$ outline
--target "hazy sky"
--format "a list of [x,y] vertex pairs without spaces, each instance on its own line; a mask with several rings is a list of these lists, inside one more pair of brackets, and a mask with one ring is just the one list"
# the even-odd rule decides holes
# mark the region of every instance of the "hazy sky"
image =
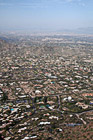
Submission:
[[93,27],[93,0],[0,0],[0,30],[5,30],[9,29],[14,30],[27,30],[31,29],[36,30],[41,29],[49,29],[53,30],[60,29],[71,29],[83,27]]

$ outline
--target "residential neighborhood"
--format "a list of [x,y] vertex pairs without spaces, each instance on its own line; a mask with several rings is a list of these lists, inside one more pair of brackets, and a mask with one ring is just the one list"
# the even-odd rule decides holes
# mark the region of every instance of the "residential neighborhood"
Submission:
[[51,35],[27,36],[17,35],[3,35],[4,38],[0,37],[0,133],[4,140],[42,140],[92,140],[93,134],[93,71],[93,36],[64,35]]

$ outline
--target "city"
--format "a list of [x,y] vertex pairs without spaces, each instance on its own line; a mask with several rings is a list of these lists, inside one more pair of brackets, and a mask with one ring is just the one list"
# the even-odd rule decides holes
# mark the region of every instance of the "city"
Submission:
[[77,35],[73,34],[71,35],[67,34],[45,35],[19,35],[13,34],[11,35],[0,35],[0,133],[5,140],[25,140],[29,139],[40,140],[92,140],[93,134],[93,71],[93,35]]

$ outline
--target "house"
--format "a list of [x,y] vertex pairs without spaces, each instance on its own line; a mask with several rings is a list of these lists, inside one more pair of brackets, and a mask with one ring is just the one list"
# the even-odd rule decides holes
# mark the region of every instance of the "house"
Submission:
[[82,107],[82,109],[87,109],[89,106],[83,103],[79,102],[76,103],[76,104],[78,107]]
[[55,116],[50,116],[49,119],[55,119],[59,120],[59,118]]
[[51,123],[49,122],[40,122],[39,125],[49,125]]

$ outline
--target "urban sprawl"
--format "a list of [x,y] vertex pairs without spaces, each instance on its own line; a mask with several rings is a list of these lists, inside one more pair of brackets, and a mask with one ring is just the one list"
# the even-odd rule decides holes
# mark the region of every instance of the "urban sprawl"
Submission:
[[54,35],[21,35],[11,34],[7,35],[3,34],[0,37],[0,134],[2,139],[7,140],[70,140],[93,140],[93,35],[61,35],[60,34]]

